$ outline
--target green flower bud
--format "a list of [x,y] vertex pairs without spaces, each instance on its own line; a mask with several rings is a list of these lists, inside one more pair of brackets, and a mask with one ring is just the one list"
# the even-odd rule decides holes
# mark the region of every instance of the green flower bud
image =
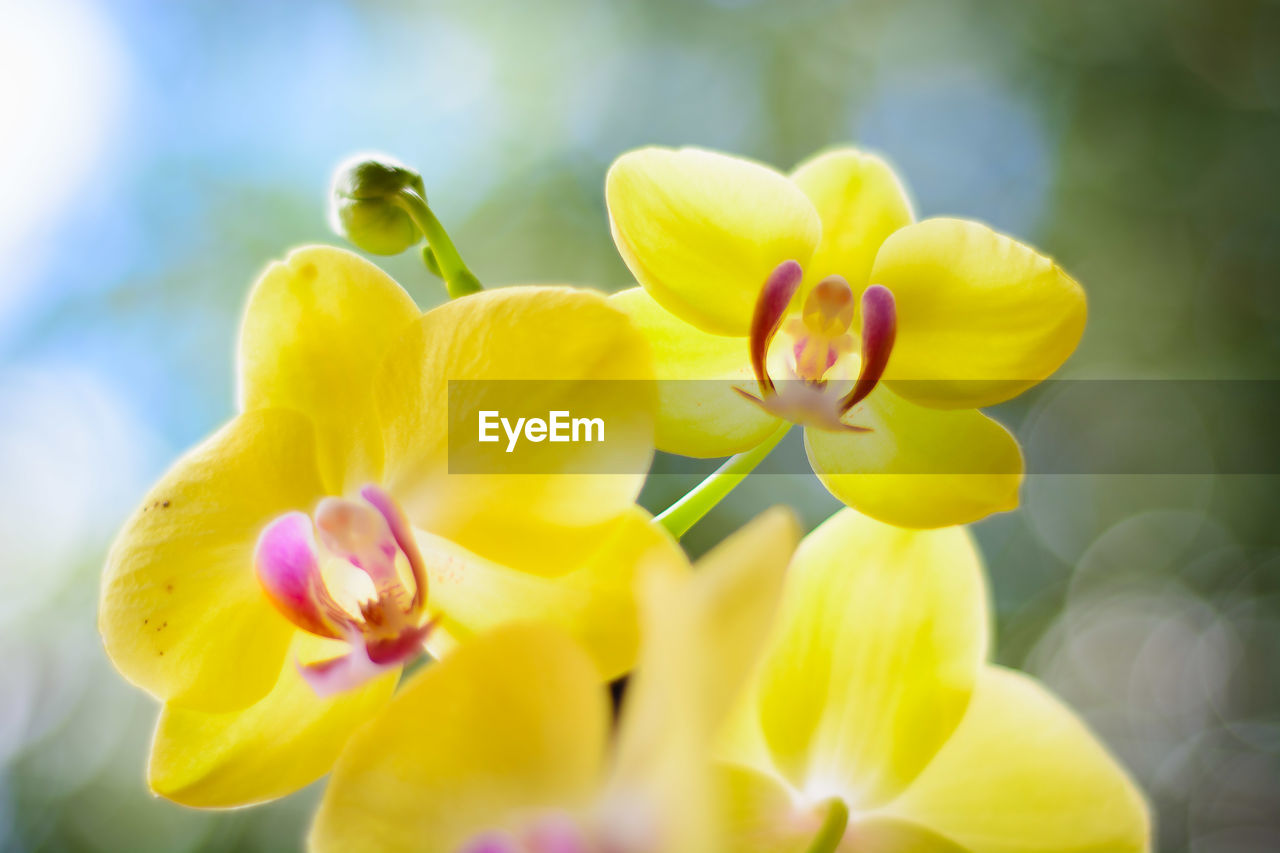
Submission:
[[371,157],[366,154],[347,161],[336,170],[332,188],[331,222],[335,231],[360,248],[373,254],[388,255],[398,254],[418,243],[423,237],[421,230],[398,199],[406,189],[425,199],[425,190],[421,176],[392,158],[381,155]]

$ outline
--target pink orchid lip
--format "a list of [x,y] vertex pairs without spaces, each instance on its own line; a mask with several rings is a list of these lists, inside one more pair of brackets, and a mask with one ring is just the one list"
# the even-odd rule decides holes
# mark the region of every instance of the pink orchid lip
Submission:
[[759,387],[760,397],[735,386],[735,391],[773,415],[826,430],[864,432],[869,429],[844,423],[842,417],[873,392],[883,377],[896,339],[897,321],[896,301],[891,291],[882,285],[870,285],[861,296],[861,360],[858,377],[847,394],[837,399],[829,392],[824,374],[837,363],[840,352],[853,341],[847,332],[853,318],[852,291],[848,283],[838,275],[829,276],[812,288],[804,304],[804,324],[810,329],[793,346],[796,376],[798,388],[780,391],[768,372],[767,363],[769,349],[781,326],[804,273],[796,261],[787,261],[777,267],[766,281],[756,302],[749,338],[749,357]]
[[[456,853],[589,853],[601,849],[575,819],[566,812],[552,811],[531,816],[516,833],[499,830],[486,830],[466,841]],[[624,849],[610,846],[609,850]]]
[[594,846],[589,843],[583,830],[568,814],[553,812],[544,815],[531,823],[524,832],[524,842],[527,849],[533,853],[589,853]]
[[320,698],[326,698],[348,691],[384,674],[411,660],[421,652],[423,644],[437,623],[434,619],[417,628],[406,631],[394,640],[382,644],[361,642],[358,636],[352,637],[350,650],[342,655],[312,663],[297,663],[298,672]]
[[841,402],[840,411],[842,415],[867,397],[880,381],[887,366],[896,338],[897,315],[895,298],[889,289],[881,285],[872,285],[862,295],[861,365],[858,378],[853,388]]
[[426,569],[407,519],[397,503],[382,489],[374,485],[367,485],[360,490],[360,495],[382,514],[399,549],[405,556],[409,563],[415,584],[415,588],[412,601],[414,606],[420,607],[424,604],[427,587]]
[[524,853],[518,840],[509,834],[501,832],[486,832],[469,840],[456,853]]
[[[278,611],[296,626],[317,636],[348,641],[351,647],[347,653],[328,660],[298,665],[302,674],[320,696],[327,696],[356,686],[417,656],[435,623],[424,619],[427,584],[425,566],[405,516],[392,498],[380,488],[370,485],[361,490],[361,499],[323,498],[312,517],[296,511],[279,516],[262,531],[255,553],[255,566],[261,586]],[[320,568],[323,558],[344,560],[348,565],[365,573],[373,584],[373,595],[358,602],[355,610],[342,606],[329,588]],[[395,564],[400,556],[409,564],[414,589],[407,589]]]
[[296,626],[319,636],[342,639],[350,618],[331,596],[320,572],[318,550],[311,519],[302,512],[289,512],[270,523],[259,538],[255,554],[255,564],[260,582],[277,609]]
[[803,273],[800,263],[788,259],[778,266],[767,279],[758,297],[753,314],[749,339],[749,352],[752,367],[763,394],[767,395],[774,390],[774,384],[768,374],[766,363],[769,346],[779,330],[791,301],[803,278]]

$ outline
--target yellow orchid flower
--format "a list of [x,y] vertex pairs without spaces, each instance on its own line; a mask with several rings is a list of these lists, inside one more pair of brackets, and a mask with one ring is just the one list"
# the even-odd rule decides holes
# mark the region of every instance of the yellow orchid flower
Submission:
[[791,563],[776,626],[755,679],[723,738],[720,773],[734,850],[758,853],[789,851],[937,851],[941,853],[1078,853],[1085,850],[1132,853],[1149,849],[1149,819],[1144,801],[1122,769],[1070,710],[1028,677],[987,663],[989,614],[980,557],[963,527],[914,532],[884,525],[845,508],[804,539]]
[[399,853],[714,853],[722,849],[708,750],[712,735],[754,665],[772,617],[785,568],[799,534],[789,513],[775,509],[757,519],[705,557],[693,575],[677,576],[660,570],[644,577],[644,637],[636,680],[626,698],[616,744],[609,754],[609,700],[580,648],[550,626],[510,626],[476,639],[414,677],[383,712],[352,738],[337,763],[311,829],[312,851]]
[[780,437],[779,423],[801,423],[812,468],[835,497],[871,516],[901,526],[925,528],[966,523],[1016,506],[1023,465],[1018,446],[1006,429],[977,410],[1010,398],[1052,374],[1073,350],[1085,326],[1084,291],[1052,261],[1019,242],[975,222],[939,218],[916,223],[899,180],[880,158],[847,148],[814,156],[788,176],[747,160],[698,149],[645,148],[621,156],[607,173],[606,194],[615,244],[641,287],[619,293],[614,301],[637,321],[653,343],[658,380],[755,380],[755,389],[724,383],[662,381],[658,449],[689,456],[726,456]]
[[[99,624],[110,659],[126,678],[164,702],[150,757],[149,784],[158,794],[192,806],[225,807],[267,800],[299,789],[325,773],[352,731],[389,701],[402,667],[427,648],[436,656],[471,635],[514,620],[539,619],[558,625],[587,648],[597,677],[612,678],[632,667],[639,639],[632,588],[638,567],[652,563],[688,567],[680,548],[633,503],[644,476],[550,473],[450,476],[447,463],[448,410],[484,402],[447,398],[448,379],[606,379],[645,371],[648,347],[626,318],[595,293],[559,287],[524,287],[476,293],[423,313],[395,282],[366,260],[343,250],[311,246],[268,268],[251,292],[243,319],[238,356],[240,414],[171,467],[125,524],[106,561]],[[637,399],[597,401],[596,411],[624,423],[651,425],[652,401]],[[614,450],[628,459],[627,471],[643,472],[653,447],[638,440]],[[540,392],[560,394],[551,408],[575,405],[562,383],[530,383],[526,392],[536,406]],[[577,446],[564,445],[567,466]]]

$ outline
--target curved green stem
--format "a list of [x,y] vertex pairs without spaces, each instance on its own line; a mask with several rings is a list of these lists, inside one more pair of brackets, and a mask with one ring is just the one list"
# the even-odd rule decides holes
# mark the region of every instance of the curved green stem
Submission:
[[836,797],[827,802],[827,813],[822,825],[807,849],[807,853],[835,853],[844,837],[848,822],[849,814],[847,805],[841,800]]
[[424,198],[412,189],[402,189],[395,197],[396,202],[405,210],[423,233],[431,248],[450,297],[455,298],[484,290],[482,284],[466,265],[456,247],[441,223],[428,206]]
[[729,458],[724,464],[685,495],[656,517],[655,521],[661,524],[676,538],[680,538],[736,487],[763,461],[789,431],[792,423],[784,421],[774,433],[754,448]]

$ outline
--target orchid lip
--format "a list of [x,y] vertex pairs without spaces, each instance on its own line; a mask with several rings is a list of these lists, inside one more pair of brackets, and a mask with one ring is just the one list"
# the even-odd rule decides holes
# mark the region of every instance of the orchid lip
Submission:
[[[424,620],[427,584],[425,567],[408,522],[390,495],[372,484],[361,490],[360,499],[323,498],[312,517],[294,510],[275,519],[262,532],[255,553],[255,568],[262,587],[277,610],[298,628],[318,636],[346,641],[352,646],[346,654],[324,661],[298,665],[301,674],[322,697],[353,687],[417,656],[435,623]],[[336,564],[338,571],[354,582],[363,574],[367,580],[348,589],[332,587],[321,566]],[[407,587],[400,568],[406,564],[413,589]]]
[[801,318],[786,321],[795,338],[792,350],[795,384],[798,388],[780,391],[767,369],[768,350],[781,327],[804,274],[798,262],[788,260],[775,269],[764,285],[757,300],[749,340],[750,361],[759,387],[759,397],[736,387],[737,392],[775,416],[830,431],[869,431],[843,422],[844,415],[869,396],[883,378],[896,338],[897,322],[896,301],[891,291],[882,285],[870,285],[861,296],[860,367],[852,388],[840,398],[828,386],[827,374],[845,353],[852,352],[855,345],[850,329],[855,315],[853,290],[843,277],[832,274],[814,286],[806,296]]
[[768,350],[781,325],[791,301],[803,279],[803,271],[798,261],[786,260],[771,273],[761,290],[753,313],[749,341],[749,349],[752,368],[763,393],[768,394],[774,390],[773,383],[768,374],[766,364]]
[[841,402],[840,409],[842,415],[868,396],[878,384],[884,373],[896,339],[897,319],[896,302],[891,290],[881,285],[872,285],[862,295],[861,363],[858,378],[853,388]]
[[[603,849],[599,844],[599,839],[570,814],[559,811],[550,811],[527,816],[514,831],[498,830],[488,830],[471,837],[455,853],[588,853]],[[612,850],[629,850],[635,848],[612,845],[606,848]]]
[[871,428],[845,423],[841,420],[842,413],[832,405],[833,398],[824,388],[809,382],[787,381],[781,392],[759,397],[739,387],[733,387],[734,391],[773,416],[786,419],[794,423],[832,432],[870,432]]

